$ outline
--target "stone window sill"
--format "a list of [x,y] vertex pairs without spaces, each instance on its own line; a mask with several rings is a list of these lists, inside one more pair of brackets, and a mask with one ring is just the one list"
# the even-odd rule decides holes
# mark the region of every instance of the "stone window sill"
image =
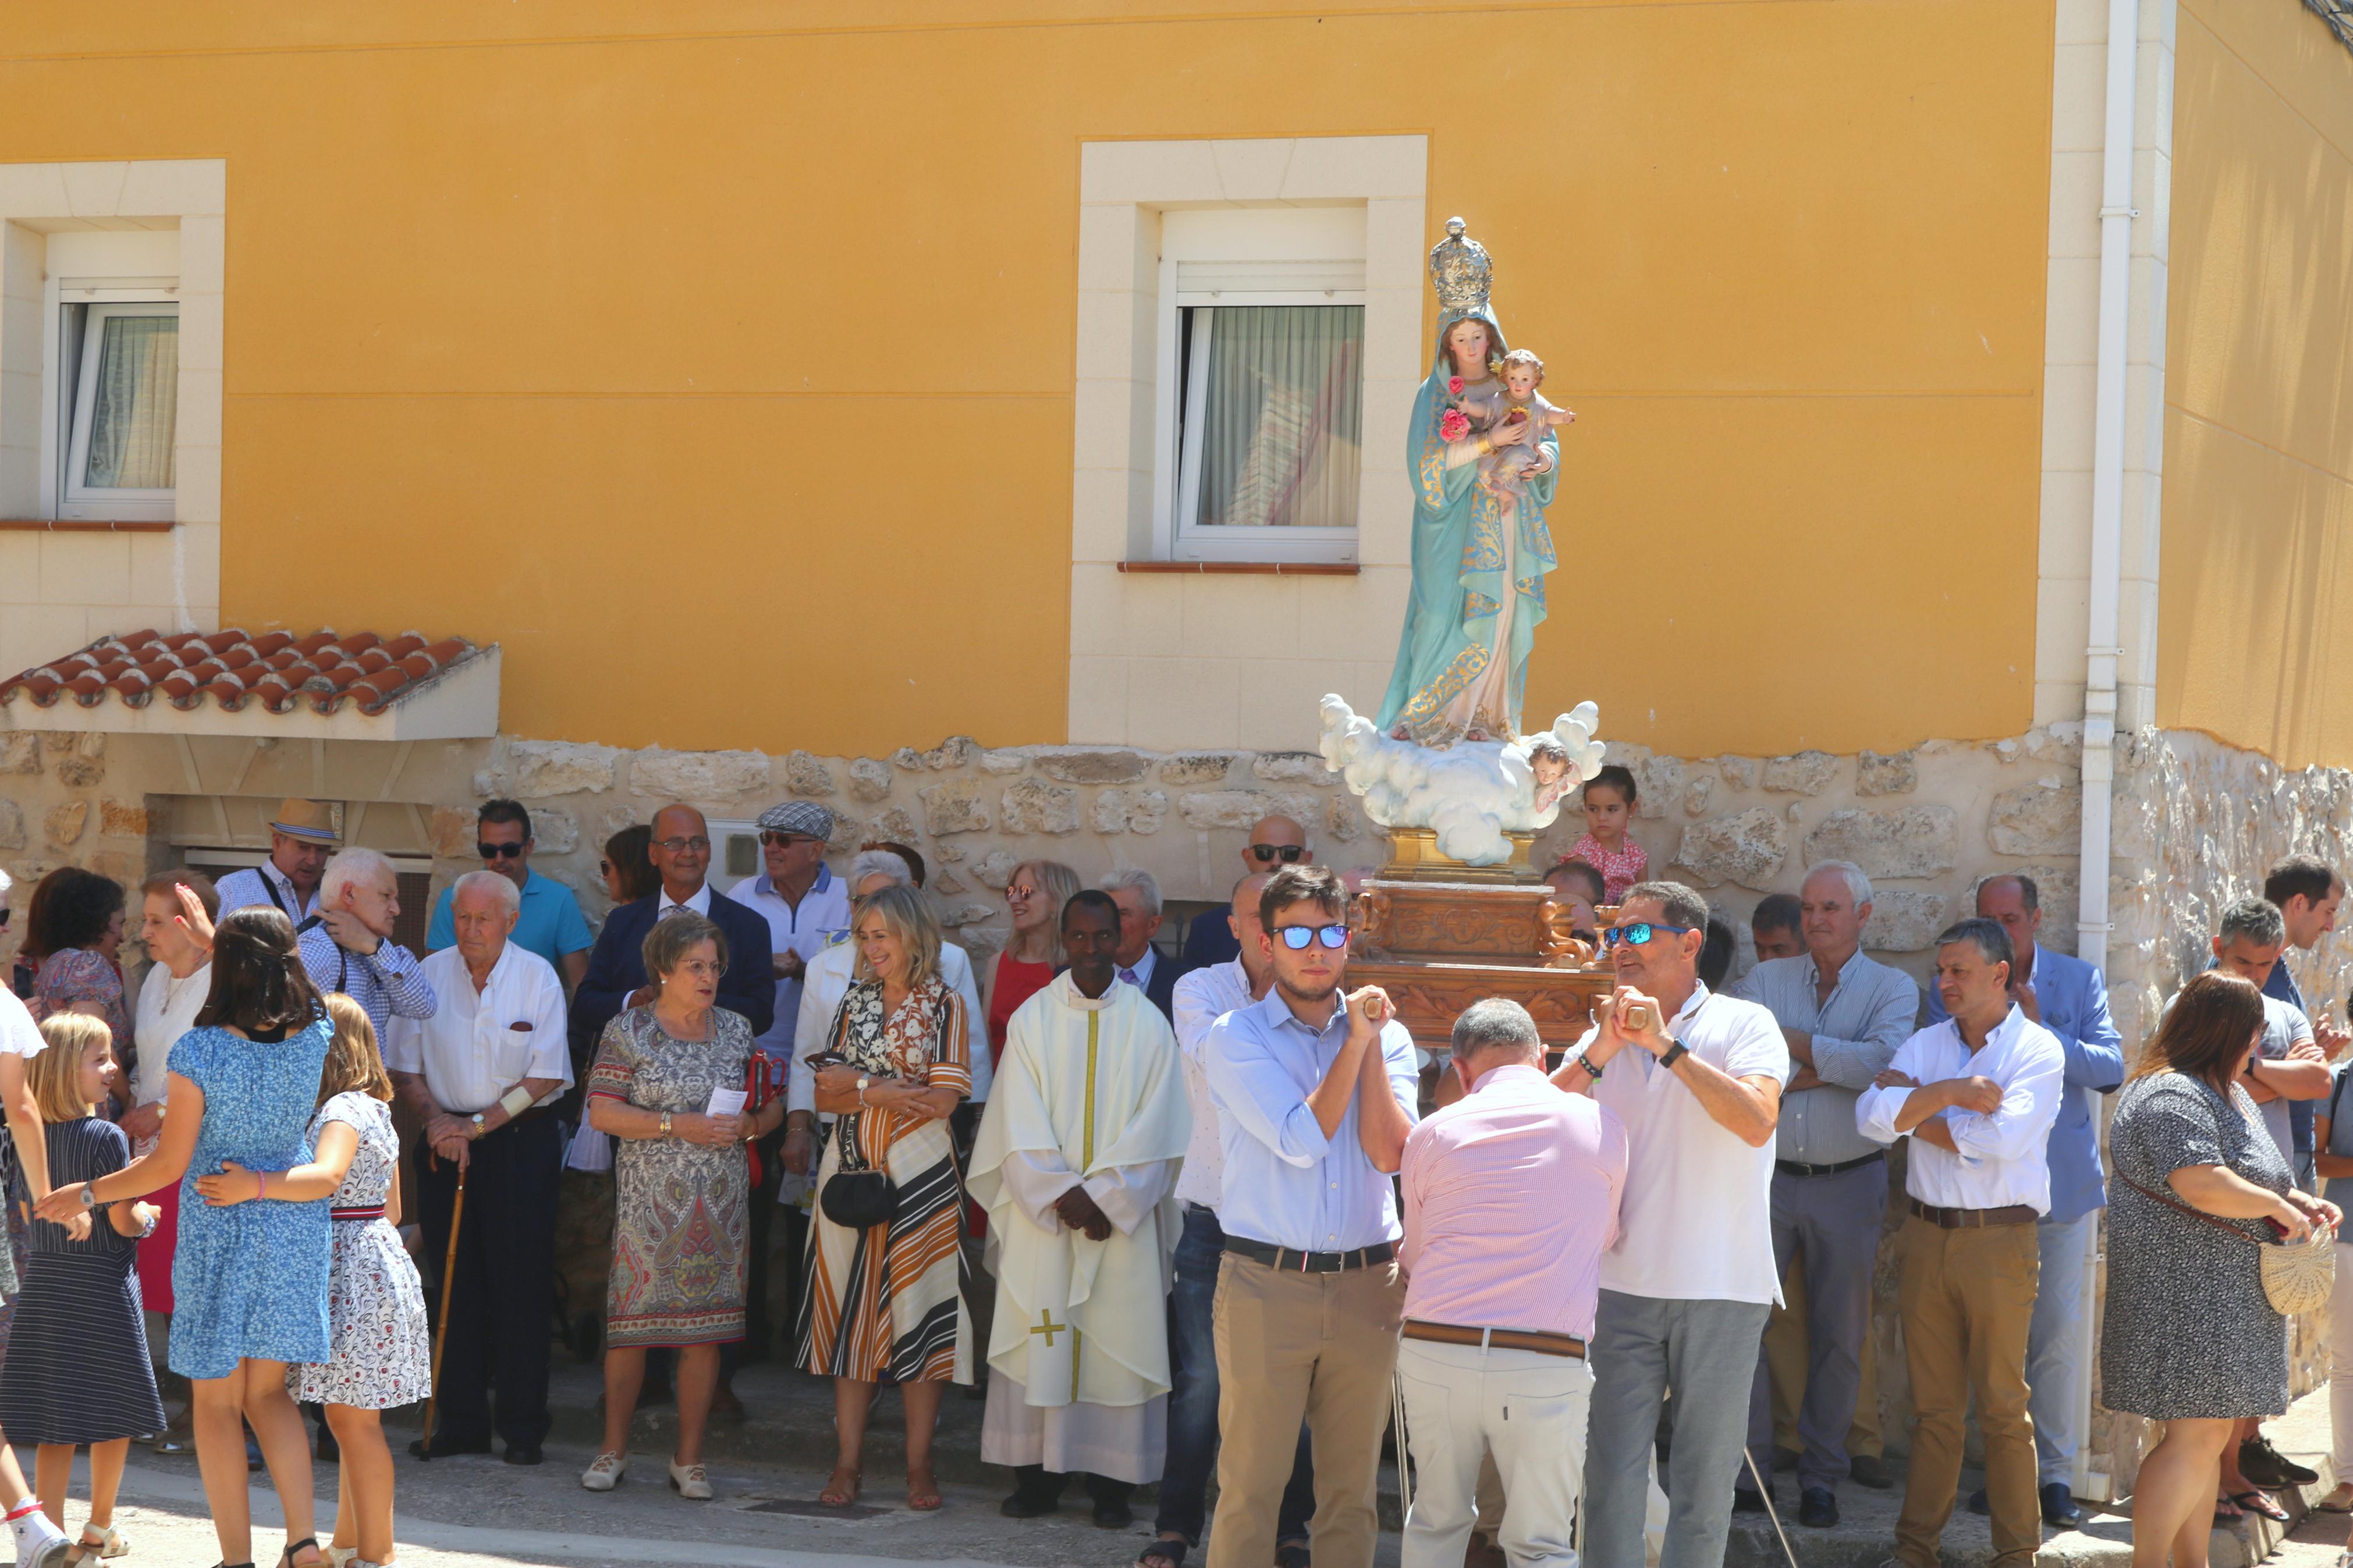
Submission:
[[176,528],[175,522],[163,521],[64,521],[44,520],[0,520],[0,531],[121,532],[150,533],[169,533]]
[[1123,574],[1229,574],[1358,575],[1361,568],[1353,563],[1216,562],[1124,561],[1118,563],[1116,569]]

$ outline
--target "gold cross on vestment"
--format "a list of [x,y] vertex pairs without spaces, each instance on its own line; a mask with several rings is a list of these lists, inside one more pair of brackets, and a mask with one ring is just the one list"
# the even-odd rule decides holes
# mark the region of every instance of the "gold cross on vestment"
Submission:
[[1052,1323],[1050,1309],[1041,1314],[1041,1323],[1029,1331],[1033,1335],[1044,1334],[1049,1349],[1052,1347],[1055,1334],[1069,1331],[1071,1325]]

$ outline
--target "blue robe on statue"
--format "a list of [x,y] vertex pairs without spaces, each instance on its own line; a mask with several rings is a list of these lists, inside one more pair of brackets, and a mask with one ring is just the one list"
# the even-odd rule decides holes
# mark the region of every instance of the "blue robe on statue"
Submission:
[[[1547,432],[1535,447],[1552,459],[1547,472],[1526,477],[1523,496],[1490,493],[1478,486],[1478,435],[1450,445],[1439,435],[1452,372],[1444,336],[1465,314],[1448,311],[1440,321],[1434,369],[1418,392],[1408,435],[1408,465],[1415,489],[1411,593],[1393,674],[1377,721],[1384,733],[1402,726],[1419,744],[1444,747],[1475,728],[1491,739],[1512,741],[1518,732],[1527,659],[1536,626],[1546,615],[1544,578],[1557,563],[1545,515],[1557,487],[1558,438]],[[1490,323],[1493,356],[1506,351],[1501,331],[1488,310],[1468,312]]]

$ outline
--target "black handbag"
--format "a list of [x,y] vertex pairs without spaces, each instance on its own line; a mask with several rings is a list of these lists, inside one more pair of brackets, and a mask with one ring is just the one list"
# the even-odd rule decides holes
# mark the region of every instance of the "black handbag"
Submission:
[[854,1112],[837,1117],[835,1126],[840,1157],[837,1171],[826,1183],[820,1194],[820,1208],[827,1218],[846,1228],[865,1229],[892,1224],[898,1215],[898,1192],[887,1173],[868,1168],[858,1148],[857,1130],[863,1114]]

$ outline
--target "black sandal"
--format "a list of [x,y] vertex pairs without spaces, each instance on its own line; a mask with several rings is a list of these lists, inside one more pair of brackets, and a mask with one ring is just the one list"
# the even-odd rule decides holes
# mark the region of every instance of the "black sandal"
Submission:
[[1146,1564],[1157,1559],[1165,1561],[1170,1568],[1183,1568],[1186,1557],[1192,1545],[1181,1538],[1174,1539],[1156,1539],[1146,1545],[1137,1559],[1138,1565]]
[[319,1552],[322,1562],[316,1568],[325,1568],[326,1556],[314,1537],[307,1537],[301,1540],[288,1542],[283,1551],[277,1568],[303,1568],[294,1562],[295,1552],[306,1547]]

